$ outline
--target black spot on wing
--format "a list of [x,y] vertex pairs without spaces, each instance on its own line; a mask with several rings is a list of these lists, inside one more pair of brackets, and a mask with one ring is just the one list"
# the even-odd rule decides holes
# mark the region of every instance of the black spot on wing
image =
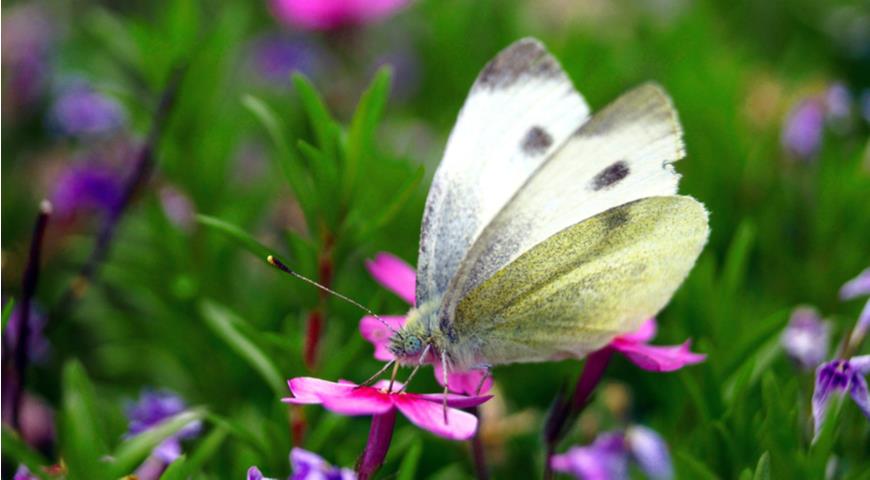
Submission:
[[524,76],[550,78],[561,75],[561,69],[556,61],[544,48],[538,41],[530,39],[522,39],[501,52],[486,65],[480,74],[475,84],[475,88],[490,89],[494,90],[506,88],[512,85]]
[[549,133],[539,126],[533,126],[524,137],[521,143],[521,148],[524,153],[531,156],[544,153],[553,143],[553,138]]
[[606,188],[611,187],[619,182],[629,175],[630,171],[628,164],[624,161],[620,160],[605,168],[592,179],[590,186],[592,190],[597,191]]

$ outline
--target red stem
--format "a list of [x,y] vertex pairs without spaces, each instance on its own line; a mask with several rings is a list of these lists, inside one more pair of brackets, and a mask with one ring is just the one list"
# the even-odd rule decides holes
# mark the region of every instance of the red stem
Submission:
[[372,422],[367,444],[357,464],[357,470],[358,480],[368,480],[378,471],[383,464],[391,442],[396,416],[396,410],[392,409],[383,414],[373,416]]

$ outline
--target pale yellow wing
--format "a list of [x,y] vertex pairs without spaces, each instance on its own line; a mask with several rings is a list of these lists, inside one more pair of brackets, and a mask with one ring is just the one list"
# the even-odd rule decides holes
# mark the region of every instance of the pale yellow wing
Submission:
[[458,342],[459,363],[481,363],[498,364],[541,361],[570,357],[580,357],[607,344],[614,336],[637,329],[644,320],[656,314],[665,306],[692,268],[708,237],[707,213],[703,205],[689,196],[664,196],[640,199],[608,210],[559,232],[526,252],[474,289],[459,303],[453,325]]

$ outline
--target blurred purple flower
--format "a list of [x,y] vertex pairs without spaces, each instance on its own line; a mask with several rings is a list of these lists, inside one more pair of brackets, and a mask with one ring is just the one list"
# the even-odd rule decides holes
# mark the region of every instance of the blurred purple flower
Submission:
[[29,469],[24,465],[19,465],[19,466],[14,475],[13,480],[39,480],[39,477],[33,475]]
[[[841,300],[847,300],[861,296],[870,295],[870,268],[867,268],[856,277],[842,286],[839,293]],[[860,315],[852,335],[853,341],[860,342],[870,329],[870,300],[869,298]]]
[[841,123],[850,121],[851,111],[853,100],[852,95],[847,87],[842,83],[838,82],[831,85],[825,93],[825,105],[828,120],[834,122]]
[[805,370],[811,370],[818,366],[827,357],[830,334],[830,324],[822,320],[815,309],[800,306],[793,311],[790,320],[781,337],[781,344],[787,354]]
[[270,6],[273,13],[279,20],[292,26],[315,30],[331,30],[343,27],[366,24],[388,17],[407,4],[409,0],[269,0]]
[[121,106],[113,100],[97,92],[90,86],[83,82],[77,81],[62,90],[51,109],[49,116],[49,124],[62,134],[72,136],[94,136],[114,132],[124,124],[125,118]]
[[825,107],[823,102],[817,98],[808,98],[796,105],[789,113],[784,125],[781,140],[783,146],[789,153],[802,160],[808,161],[816,154],[821,145],[825,116]]
[[189,197],[182,191],[172,186],[167,185],[159,189],[159,197],[163,211],[166,216],[175,226],[184,231],[189,231],[193,228],[196,213],[195,208]]
[[[30,313],[28,321],[29,325],[29,335],[27,339],[26,354],[29,361],[38,363],[46,360],[49,352],[50,346],[43,333],[46,322],[45,316],[42,312],[35,304],[31,303]],[[21,327],[21,314],[20,305],[16,305],[8,321],[3,337],[5,345],[13,346],[17,344],[17,340]]]
[[812,406],[815,436],[817,438],[822,427],[830,400],[831,393],[848,393],[866,417],[870,420],[870,395],[864,376],[870,373],[870,355],[855,356],[847,360],[839,359],[820,365],[816,371],[815,387],[812,399]]
[[51,199],[57,218],[68,219],[85,210],[93,210],[107,212],[115,208],[119,201],[122,194],[122,180],[114,169],[95,163],[90,163],[81,165],[71,165],[65,169],[55,183]]
[[316,43],[304,37],[289,37],[278,35],[266,35],[253,41],[251,47],[253,66],[258,75],[268,82],[279,85],[289,85],[291,73],[298,72],[313,78],[321,69],[321,59],[324,54]]
[[29,104],[39,96],[46,84],[49,70],[49,59],[57,29],[48,13],[32,2],[15,6],[4,10],[2,18],[2,66],[8,74],[9,98],[4,91],[4,101],[10,101],[16,108]]
[[[300,448],[292,448],[290,455],[290,461],[292,469],[292,474],[287,480],[356,480],[357,476],[352,470],[346,468],[334,467],[318,455]],[[247,473],[247,480],[269,480],[261,474],[257,467],[251,466]]]
[[392,96],[398,99],[407,99],[417,92],[419,86],[421,81],[421,65],[417,54],[408,48],[401,48],[388,53],[378,58],[374,64],[375,70],[386,65],[390,66],[392,70]]
[[620,431],[606,432],[600,435],[591,445],[584,447],[573,447],[565,453],[551,457],[551,466],[556,471],[566,473],[582,480],[613,480],[628,479],[628,465],[631,460],[651,479],[669,479],[673,477],[672,465],[667,446],[663,439],[653,430],[642,426],[631,426],[624,432]]
[[[169,418],[184,411],[186,406],[183,400],[178,396],[172,393],[164,391],[154,391],[146,390],[140,396],[139,400],[132,404],[128,405],[126,413],[129,420],[129,424],[127,436],[131,437],[148,430],[158,425]],[[201,424],[198,420],[187,425],[174,435],[163,442],[152,452],[152,456],[168,464],[178,458],[181,454],[181,440],[197,436],[201,429]]]
[[867,268],[856,277],[850,280],[841,287],[839,294],[841,300],[848,300],[859,296],[870,295],[870,268]]

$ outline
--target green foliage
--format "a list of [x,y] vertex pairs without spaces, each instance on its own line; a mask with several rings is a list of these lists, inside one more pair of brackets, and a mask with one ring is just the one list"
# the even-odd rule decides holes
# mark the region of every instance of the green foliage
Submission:
[[[682,175],[680,191],[702,200],[711,212],[712,236],[700,260],[669,306],[659,316],[658,345],[693,340],[692,350],[707,354],[706,362],[668,375],[645,372],[617,356],[592,402],[558,450],[592,442],[594,434],[636,423],[651,426],[669,442],[677,478],[739,479],[798,478],[866,479],[868,423],[850,399],[833,401],[824,427],[814,442],[811,408],[813,373],[799,370],[782,352],[779,339],[795,305],[812,304],[832,323],[832,350],[854,324],[865,300],[839,301],[838,288],[870,264],[868,125],[854,102],[848,123],[827,123],[817,155],[802,161],[782,148],[782,126],[791,108],[808,98],[822,98],[831,84],[842,81],[857,98],[866,87],[867,58],[857,56],[836,20],[858,15],[860,1],[824,2],[604,2],[594,8],[553,1],[421,0],[385,21],[342,32],[283,32],[263,2],[186,0],[174,2],[97,2],[43,5],[54,18],[50,78],[31,105],[6,89],[16,70],[4,62],[3,174],[2,179],[4,329],[21,293],[20,283],[38,200],[52,196],[59,170],[102,160],[127,176],[134,156],[117,153],[144,138],[171,70],[187,67],[155,154],[156,168],[123,217],[99,276],[78,302],[60,309],[58,301],[91,251],[102,218],[93,211],[51,220],[34,309],[46,313],[50,356],[28,365],[27,392],[52,406],[58,434],[51,448],[34,449],[3,425],[3,468],[11,472],[19,462],[43,478],[42,467],[64,462],[71,478],[116,478],[132,472],[156,444],[194,418],[204,421],[203,434],[184,443],[184,456],[172,463],[161,478],[241,478],[255,464],[269,477],[286,478],[293,437],[334,464],[352,466],[365,444],[369,422],[313,408],[288,408],[286,379],[301,375],[362,381],[380,367],[357,329],[361,311],[277,271],[263,260],[271,253],[294,269],[383,314],[403,314],[409,306],[372,280],[363,262],[383,250],[414,263],[426,190],[457,114],[477,73],[498,50],[517,38],[536,35],[552,50],[595,111],[643,80],[658,80],[672,96],[685,131],[687,158],[674,166]],[[500,367],[495,372],[503,407],[486,428],[492,478],[537,478],[542,468],[541,422],[560,386],[576,382],[578,362]],[[399,419],[391,450],[379,478],[469,478],[474,470],[465,445],[443,441]],[[121,105],[127,121],[122,132],[100,137],[61,138],[47,119],[62,79],[80,77]],[[143,435],[127,438],[122,407],[147,386],[175,391],[194,407]],[[262,39],[298,41],[318,61],[276,81],[258,74]],[[313,363],[304,362],[311,312],[323,313],[324,324]],[[180,192],[195,210],[182,219],[166,206],[166,191]],[[424,370],[414,379],[413,391],[439,391],[433,377]],[[383,57],[410,60],[381,67]],[[22,2],[2,7],[9,19]]]

